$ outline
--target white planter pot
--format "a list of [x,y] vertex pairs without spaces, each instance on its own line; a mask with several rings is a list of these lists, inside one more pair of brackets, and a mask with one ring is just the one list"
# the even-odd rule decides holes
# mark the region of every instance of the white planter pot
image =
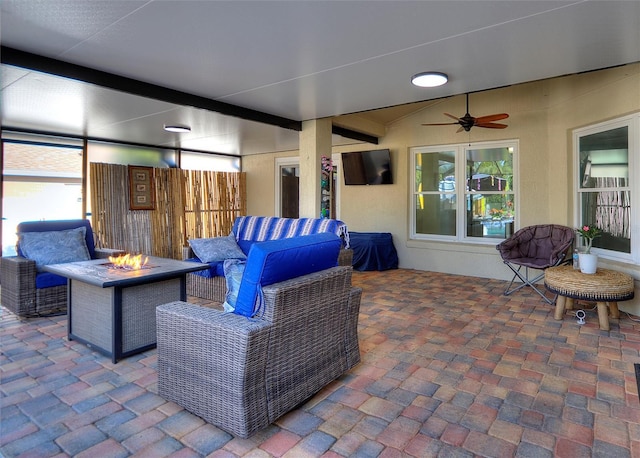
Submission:
[[596,273],[597,267],[597,262],[598,258],[597,255],[593,254],[579,253],[579,264],[581,272],[587,274],[592,274]]

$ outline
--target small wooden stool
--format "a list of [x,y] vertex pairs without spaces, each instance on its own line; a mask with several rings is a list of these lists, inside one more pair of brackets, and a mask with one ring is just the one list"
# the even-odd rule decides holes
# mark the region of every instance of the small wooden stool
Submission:
[[562,320],[565,310],[572,310],[574,300],[596,301],[600,330],[610,330],[607,304],[608,304],[613,318],[619,318],[619,312],[617,302],[632,299],[634,295],[634,281],[632,277],[623,273],[607,269],[598,268],[596,274],[584,274],[570,266],[564,266],[550,267],[545,270],[545,285],[548,290],[558,295],[554,316],[555,320]]

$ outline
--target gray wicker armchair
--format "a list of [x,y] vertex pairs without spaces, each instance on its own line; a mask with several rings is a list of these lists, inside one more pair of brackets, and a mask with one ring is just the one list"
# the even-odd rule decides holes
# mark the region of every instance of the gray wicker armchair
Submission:
[[[53,279],[57,275],[46,273],[38,272],[35,261],[23,257],[19,245],[17,245],[18,256],[0,257],[0,301],[2,305],[15,314],[24,318],[67,313],[67,283],[65,278],[59,276],[59,281]],[[116,250],[103,250],[95,248],[93,231],[89,220],[78,220],[40,221],[21,222],[18,226],[18,232],[31,232],[60,231],[82,227],[86,228],[85,239],[89,255],[92,259],[106,257],[111,254],[120,252]],[[40,275],[49,276],[44,286],[39,286],[37,280]]]
[[362,289],[351,286],[352,267],[335,267],[264,287],[264,313],[262,317],[250,318],[182,302],[175,302],[159,306],[157,311],[158,391],[161,396],[178,404],[212,424],[237,436],[245,438],[268,425],[316,393],[326,385],[360,362],[357,332],[357,323]]

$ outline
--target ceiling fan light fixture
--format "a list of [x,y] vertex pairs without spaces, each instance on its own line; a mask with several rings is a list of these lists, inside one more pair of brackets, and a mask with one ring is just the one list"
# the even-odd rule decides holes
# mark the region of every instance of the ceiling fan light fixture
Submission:
[[169,132],[180,133],[187,133],[191,131],[191,129],[189,126],[181,125],[164,125],[164,130]]
[[436,87],[444,85],[448,82],[448,75],[444,73],[438,72],[422,72],[412,76],[411,81],[415,86],[422,87]]

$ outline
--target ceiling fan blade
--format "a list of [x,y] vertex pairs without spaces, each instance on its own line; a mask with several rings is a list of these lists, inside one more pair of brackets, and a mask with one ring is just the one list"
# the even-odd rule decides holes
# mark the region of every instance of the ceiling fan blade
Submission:
[[505,119],[509,117],[510,116],[506,113],[502,113],[498,114],[495,114],[491,115],[483,116],[476,118],[476,123],[483,123],[495,121]]
[[495,121],[505,119],[510,116],[506,113],[501,113],[484,116],[476,118],[469,114],[469,107],[468,103],[469,95],[466,95],[467,101],[467,113],[461,118],[445,112],[444,115],[456,121],[452,123],[433,123],[421,124],[424,126],[438,126],[459,124],[460,128],[456,132],[468,131],[475,126],[479,127],[497,129],[503,129],[509,126],[508,125],[492,122]]
[[498,123],[486,122],[484,123],[477,123],[473,126],[475,127],[490,128],[497,129],[503,129],[508,127],[507,125]]
[[455,132],[458,133],[459,133],[465,130],[464,126],[462,126]]

